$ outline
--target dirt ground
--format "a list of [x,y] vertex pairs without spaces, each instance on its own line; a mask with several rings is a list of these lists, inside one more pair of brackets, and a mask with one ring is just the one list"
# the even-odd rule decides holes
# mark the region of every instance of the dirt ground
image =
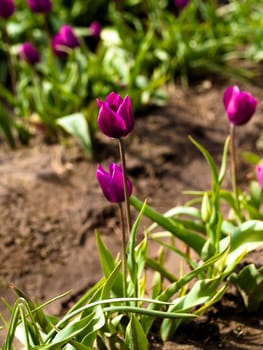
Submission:
[[[72,288],[70,295],[50,306],[47,310],[56,315],[62,314],[67,307],[98,280],[101,274],[94,234],[96,228],[101,234],[103,239],[114,253],[120,251],[121,238],[117,208],[105,200],[98,186],[95,176],[97,163],[107,166],[110,162],[118,160],[118,148],[116,143],[98,132],[96,136],[95,157],[93,161],[87,159],[77,143],[73,142],[64,145],[39,143],[33,140],[31,146],[10,151],[3,142],[0,149],[0,295],[10,302],[15,301],[15,295],[8,285],[14,284],[32,297],[44,301]],[[188,198],[182,191],[189,190],[200,190],[209,188],[211,181],[208,168],[203,158],[187,138],[189,134],[206,147],[219,163],[225,138],[229,127],[222,104],[222,92],[228,83],[221,82],[203,81],[186,90],[176,85],[167,89],[169,98],[167,106],[163,108],[155,108],[145,114],[136,114],[136,127],[132,135],[126,138],[128,172],[134,184],[134,194],[142,200],[146,198],[153,207],[163,212],[178,204],[183,204]],[[156,336],[152,335],[152,349],[177,349],[194,350],[205,349],[209,350],[218,349],[234,350],[241,349],[260,350],[263,345],[263,322],[262,309],[258,313],[248,314],[244,309],[236,293],[228,293],[221,302],[206,315],[179,332],[172,341],[161,344]],[[245,151],[258,152],[256,144],[263,127],[263,118],[262,89],[247,84],[240,87],[252,92],[260,100],[256,114],[250,122],[237,130],[238,153]],[[239,164],[239,179],[241,186],[246,186],[247,181],[255,176],[253,169],[241,160]],[[248,256],[247,260],[262,264],[263,258],[260,251]],[[177,270],[178,261],[169,261],[171,268]],[[7,316],[4,305],[0,304],[0,311]],[[4,335],[4,330],[0,331],[0,340]],[[147,219],[142,225],[148,225]]]

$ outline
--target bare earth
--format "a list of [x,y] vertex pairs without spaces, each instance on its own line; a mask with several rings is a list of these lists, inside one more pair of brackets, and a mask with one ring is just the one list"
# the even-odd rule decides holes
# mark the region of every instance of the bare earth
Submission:
[[[11,152],[3,142],[0,151],[0,265],[0,295],[12,303],[15,299],[15,295],[8,285],[13,284],[20,288],[33,298],[45,301],[71,289],[70,295],[50,306],[47,311],[59,316],[79,297],[100,278],[101,271],[96,248],[94,230],[99,230],[103,239],[114,253],[119,252],[121,241],[117,208],[105,200],[98,186],[95,176],[97,162],[106,166],[113,161],[118,161],[118,149],[115,141],[109,140],[98,132],[96,138],[94,161],[88,160],[76,142],[63,146],[56,144],[50,145],[32,141],[31,147],[18,149]],[[189,190],[208,189],[211,183],[209,171],[205,161],[188,139],[189,134],[206,147],[219,163],[221,158],[224,140],[228,133],[228,124],[222,104],[222,93],[227,84],[203,82],[185,91],[180,86],[168,87],[169,103],[165,108],[151,110],[145,115],[136,115],[136,127],[132,135],[126,138],[128,172],[134,183],[134,194],[142,200],[146,198],[153,207],[163,212],[178,204],[183,204],[188,198],[182,191]],[[209,350],[218,349],[232,350],[243,349],[257,350],[263,347],[263,324],[262,307],[258,313],[248,314],[244,309],[238,296],[234,291],[225,296],[223,300],[206,315],[176,334],[173,340],[162,345],[156,334],[152,334],[152,349],[177,349],[194,350],[205,349]],[[251,91],[260,101],[256,114],[248,124],[238,129],[238,152],[247,151],[259,152],[256,148],[256,143],[263,128],[263,115],[262,90],[246,85],[241,88]],[[255,176],[253,169],[241,160],[239,164],[239,177],[240,185],[245,188],[247,181]],[[262,254],[260,251],[248,256],[247,261],[263,264]],[[175,272],[179,261],[171,260],[169,264]],[[4,305],[0,304],[0,311],[8,317]],[[4,328],[0,333],[0,341],[5,333]],[[148,224],[146,219],[141,228]],[[226,186],[230,185],[227,179]]]

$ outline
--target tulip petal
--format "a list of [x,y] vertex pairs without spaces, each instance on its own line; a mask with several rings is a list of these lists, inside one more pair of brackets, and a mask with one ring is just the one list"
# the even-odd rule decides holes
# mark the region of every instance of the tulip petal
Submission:
[[231,86],[227,88],[224,93],[223,98],[224,105],[229,118],[232,119],[237,112],[238,110],[238,95],[240,92],[238,87],[236,86]]
[[[114,163],[109,164],[109,174],[104,170],[101,165],[97,166],[96,176],[103,193],[107,200],[111,201],[109,202],[120,203],[125,200],[125,196],[123,182],[123,176],[122,169],[121,165],[118,165]],[[128,195],[130,196],[132,192],[132,184],[129,178],[127,179]]]
[[252,116],[255,112],[257,104],[257,100],[250,94],[247,92],[241,92],[239,98],[239,103],[240,119],[238,124],[236,125],[241,125],[246,123]]
[[101,165],[98,165],[97,167],[96,176],[103,193],[106,198],[110,201],[111,201],[111,198],[109,196],[109,184],[111,180],[111,176],[105,171]]
[[242,125],[248,122],[254,113],[256,109],[257,104],[257,100],[249,93],[244,91],[243,92],[239,90],[238,86],[229,86],[225,91],[223,97],[223,101],[225,108],[229,121],[235,125]]
[[98,125],[101,131],[107,136],[114,138],[119,138],[125,135],[126,130],[126,126],[125,122],[121,116],[117,114],[105,103],[100,107],[98,118]]
[[256,167],[256,173],[258,182],[262,190],[263,188],[263,164],[258,164]]
[[121,105],[123,101],[119,94],[114,93],[116,92],[112,92],[108,95],[107,96],[105,100],[105,103],[109,105],[109,107],[115,111],[115,112],[117,111],[119,106]]
[[126,95],[122,103],[119,107],[116,114],[121,115],[125,122],[126,126],[126,131],[124,137],[134,129],[135,123],[134,117],[133,115],[131,102],[129,96]]
[[116,166],[118,165],[114,164],[112,175],[109,187],[109,194],[111,198],[112,202],[123,202],[125,198],[124,194],[123,177],[121,166]]

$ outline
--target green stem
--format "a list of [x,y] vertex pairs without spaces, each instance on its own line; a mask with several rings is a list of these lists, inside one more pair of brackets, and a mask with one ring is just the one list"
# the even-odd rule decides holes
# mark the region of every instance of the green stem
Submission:
[[118,138],[119,143],[119,147],[121,162],[122,166],[123,178],[124,191],[125,199],[125,205],[126,211],[127,225],[128,233],[132,232],[131,231],[131,218],[130,207],[128,190],[127,179],[127,169],[126,165],[124,148],[123,141],[121,137],[119,140]]
[[124,219],[123,208],[121,203],[119,203],[120,215],[121,226],[122,234],[122,261],[123,279],[123,297],[125,298],[127,295],[127,264],[126,245],[126,239],[125,228]]
[[11,81],[11,86],[13,94],[14,94],[15,97],[17,92],[16,89],[16,74],[12,57],[11,50],[11,46],[9,36],[5,24],[3,27],[3,39],[6,45],[7,49],[7,61],[10,75]]
[[232,189],[234,194],[236,205],[236,209],[238,213],[239,217],[240,215],[240,205],[238,196],[237,181],[237,167],[236,156],[235,137],[235,128],[234,124],[231,123],[230,126],[230,139],[231,159],[231,171]]

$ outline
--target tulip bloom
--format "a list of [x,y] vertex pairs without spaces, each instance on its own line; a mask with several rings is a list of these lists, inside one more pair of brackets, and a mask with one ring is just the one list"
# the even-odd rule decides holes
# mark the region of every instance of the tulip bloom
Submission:
[[258,182],[262,190],[263,190],[263,164],[258,164],[256,167],[256,174]]
[[53,37],[52,41],[52,45],[53,51],[57,56],[61,57],[65,57],[67,56],[68,52],[67,48],[72,49],[79,46],[79,41],[74,32],[73,31],[72,27],[68,25],[63,25],[60,29],[58,33]]
[[4,19],[7,19],[12,16],[16,9],[15,7],[14,0],[0,0],[0,17]]
[[90,24],[90,28],[89,26],[91,36],[95,38],[100,38],[101,29],[101,25],[100,22],[96,21],[94,21]]
[[190,0],[174,0],[174,5],[180,10],[181,10],[185,7],[186,7],[189,1]]
[[29,42],[26,42],[22,44],[19,49],[19,55],[21,59],[27,61],[29,64],[34,65],[40,61],[40,57],[39,53],[35,47],[34,46],[34,45]]
[[240,91],[238,86],[228,86],[224,92],[223,101],[228,118],[231,123],[238,126],[247,123],[255,112],[258,101],[249,93],[245,91]]
[[98,121],[98,125],[101,131],[107,136],[118,139],[125,136],[131,132],[134,128],[135,124],[130,98],[126,95],[123,100],[119,95],[112,91],[106,98],[104,102],[97,99],[97,103],[99,107]]
[[[101,165],[98,165],[96,173],[96,176],[103,193],[107,200],[114,203],[122,203],[125,199],[123,179],[123,174],[121,166],[114,163],[109,164],[109,172],[105,171]],[[130,196],[132,192],[132,183],[128,178],[127,180],[128,195]]]
[[28,5],[32,11],[32,12],[39,13],[46,13],[50,12],[52,8],[52,4],[50,0],[28,0]]

